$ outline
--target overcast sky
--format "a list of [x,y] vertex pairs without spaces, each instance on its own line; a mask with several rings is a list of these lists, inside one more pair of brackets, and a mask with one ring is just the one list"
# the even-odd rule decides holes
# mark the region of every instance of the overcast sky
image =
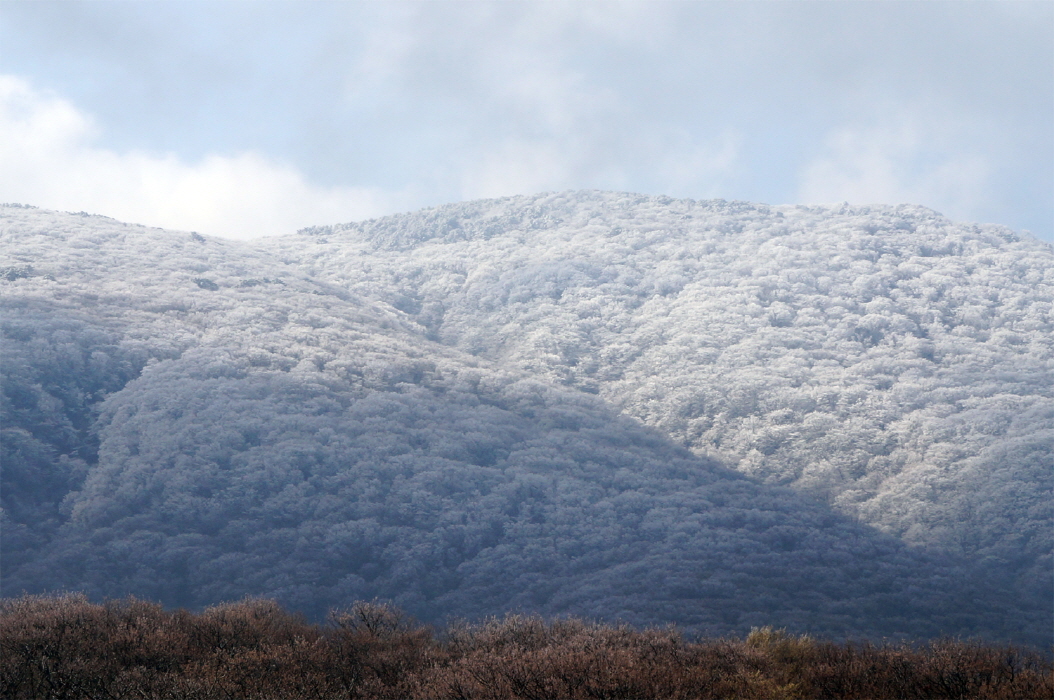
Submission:
[[602,188],[681,197],[739,199],[771,203],[918,202],[956,219],[1001,223],[1054,242],[1054,3],[1048,2],[386,2],[60,2],[0,1],[0,200],[105,214],[122,220],[241,238],[290,232],[304,226],[360,219],[458,200],[576,188]]

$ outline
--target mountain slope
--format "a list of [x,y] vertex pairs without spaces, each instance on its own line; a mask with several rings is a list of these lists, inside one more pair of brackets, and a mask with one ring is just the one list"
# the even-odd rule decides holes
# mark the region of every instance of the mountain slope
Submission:
[[735,202],[699,202],[596,192],[574,192],[459,204],[361,223],[310,229],[264,244],[338,285],[390,302],[443,342],[565,385],[593,393],[703,455],[718,455],[753,477],[819,496],[841,511],[915,545],[962,554],[990,566],[993,574],[1013,570],[1023,597],[1047,600],[1052,587],[1051,492],[1054,461],[1054,257],[1050,246],[1000,227],[956,224],[923,207],[771,207]]
[[[944,632],[1043,641],[1043,602],[1021,597],[959,554],[916,549],[778,484],[761,483],[681,447],[664,433],[628,417],[632,404],[612,401],[603,380],[616,387],[622,378],[580,379],[555,376],[559,363],[531,366],[526,345],[506,324],[508,344],[492,349],[469,346],[450,330],[478,309],[477,339],[502,338],[481,303],[460,309],[454,258],[435,257],[433,275],[408,257],[422,244],[347,236],[346,241],[320,244],[318,234],[253,247],[121,224],[112,220],[9,207],[3,211],[4,463],[4,594],[69,587],[104,596],[132,593],[196,607],[247,594],[272,595],[313,615],[356,598],[387,597],[426,619],[494,614],[513,609],[619,618],[640,624],[678,622],[700,632],[730,633],[765,623],[830,635],[930,636]],[[429,285],[447,285],[443,299],[419,291]],[[544,340],[525,316],[509,317]],[[399,287],[401,274],[421,285]],[[434,304],[449,305],[440,323]]]

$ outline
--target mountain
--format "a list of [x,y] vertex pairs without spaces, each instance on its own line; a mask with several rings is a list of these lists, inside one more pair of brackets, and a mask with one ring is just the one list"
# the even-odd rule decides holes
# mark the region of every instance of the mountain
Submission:
[[579,192],[472,202],[245,244],[23,207],[0,207],[3,356],[3,594],[72,588],[97,596],[138,595],[194,608],[249,594],[268,595],[315,616],[356,599],[388,598],[425,620],[533,611],[653,624],[675,622],[696,633],[738,634],[763,623],[832,636],[925,637],[951,633],[1046,644],[1051,616],[1052,329],[1054,257],[1050,247],[999,227],[955,224],[924,208],[801,208]]
[[768,207],[738,202],[701,202],[588,191],[467,203],[357,224],[315,228],[265,244],[311,273],[401,308],[430,335],[449,345],[599,397],[703,456],[715,456],[761,482],[789,486],[917,547],[953,552],[1001,570],[1014,569],[1024,597],[1049,597],[1051,585],[1051,468],[1054,464],[1054,258],[1050,246],[997,226],[960,225],[920,207]]

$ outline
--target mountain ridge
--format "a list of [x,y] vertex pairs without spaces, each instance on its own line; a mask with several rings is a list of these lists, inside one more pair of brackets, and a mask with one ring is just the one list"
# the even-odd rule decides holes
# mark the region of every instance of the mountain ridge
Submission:
[[[6,481],[51,473],[60,498],[22,510],[52,518],[46,534],[20,531],[5,500],[5,528],[31,554],[4,583],[34,590],[70,585],[104,596],[132,592],[196,607],[247,593],[273,595],[313,614],[352,596],[388,596],[421,617],[497,614],[511,608],[651,622],[678,621],[693,630],[724,633],[763,623],[834,635],[986,634],[1044,640],[1048,508],[1043,501],[1050,396],[1040,380],[1049,375],[1048,308],[1047,250],[998,227],[961,227],[919,207],[821,210],[587,192],[469,203],[243,244],[39,210],[3,209],[4,323],[5,361],[5,448],[16,447],[25,469],[5,468],[5,498],[22,493]],[[924,268],[904,280],[947,276],[949,260],[972,265],[1001,296],[948,330],[939,324],[965,305],[942,300],[967,285],[954,276],[933,299],[882,278],[882,261]],[[802,323],[821,292],[846,303],[843,322]],[[785,465],[815,462],[823,448],[825,489],[814,489]],[[943,456],[936,483],[910,461],[914,453],[932,463],[956,441],[966,455]],[[934,307],[933,318],[907,326],[897,319],[915,298]],[[910,254],[872,244],[884,235],[918,238]],[[93,431],[98,437],[97,462],[70,450]],[[987,497],[986,531],[960,514]],[[913,483],[952,490],[943,500],[913,493]],[[893,521],[876,519],[873,510],[910,505]],[[1023,272],[1029,304],[1004,270]],[[858,455],[835,447],[856,441],[868,448]],[[911,395],[906,376],[930,381]],[[728,444],[703,444],[721,433]]]

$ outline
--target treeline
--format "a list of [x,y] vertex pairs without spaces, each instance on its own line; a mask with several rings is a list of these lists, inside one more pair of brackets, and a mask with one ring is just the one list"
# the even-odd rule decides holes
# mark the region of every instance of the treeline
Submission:
[[336,698],[569,698],[870,698],[1054,698],[1054,666],[1036,651],[949,640],[919,646],[861,643],[838,644],[793,636],[770,628],[756,629],[745,639],[708,639],[689,641],[673,628],[640,630],[569,619],[547,621],[539,617],[509,616],[476,624],[454,623],[439,631],[418,624],[387,603],[360,603],[332,613],[326,625],[311,624],[270,600],[252,599],[210,608],[197,614],[131,598],[96,605],[80,594],[53,597],[30,596],[0,601],[0,696],[7,698],[182,698],[187,699],[280,698],[284,700]]

